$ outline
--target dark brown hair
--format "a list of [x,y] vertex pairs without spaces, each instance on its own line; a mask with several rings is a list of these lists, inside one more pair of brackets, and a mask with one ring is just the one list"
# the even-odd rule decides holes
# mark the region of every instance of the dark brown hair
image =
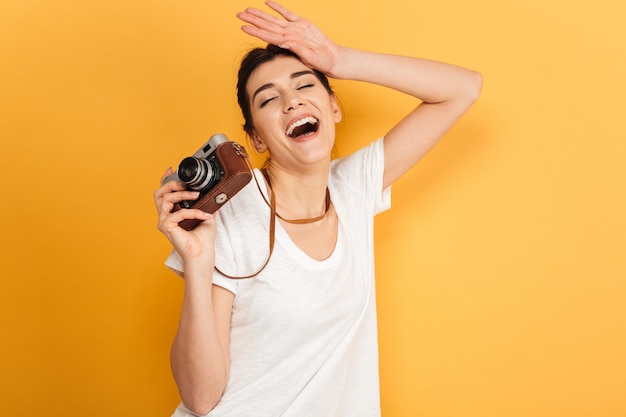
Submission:
[[[249,79],[253,73],[259,66],[276,58],[284,56],[298,58],[297,55],[289,50],[270,44],[263,48],[257,48],[250,50],[242,60],[238,74],[237,91],[238,102],[244,118],[244,131],[250,136],[254,128],[251,112],[251,107],[250,98],[248,95],[246,87]],[[316,76],[330,95],[335,95],[325,74],[313,69]]]

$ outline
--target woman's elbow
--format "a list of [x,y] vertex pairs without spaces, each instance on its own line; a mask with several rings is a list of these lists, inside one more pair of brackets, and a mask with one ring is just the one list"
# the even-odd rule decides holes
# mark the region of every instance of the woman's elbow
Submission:
[[187,409],[194,415],[203,416],[207,414],[216,407],[221,400],[224,393],[228,376],[227,371],[223,378],[219,378],[208,383],[202,386],[198,384],[191,384],[195,388],[183,390],[179,385],[179,394],[180,392],[182,402]]
[[468,70],[468,74],[467,79],[465,93],[467,99],[470,103],[474,103],[479,97],[482,89],[483,82],[483,78],[481,73],[472,70]]
[[205,396],[202,398],[189,399],[187,400],[183,399],[183,403],[185,407],[193,414],[199,416],[204,416],[206,415],[215,408],[221,399],[221,395],[219,396]]

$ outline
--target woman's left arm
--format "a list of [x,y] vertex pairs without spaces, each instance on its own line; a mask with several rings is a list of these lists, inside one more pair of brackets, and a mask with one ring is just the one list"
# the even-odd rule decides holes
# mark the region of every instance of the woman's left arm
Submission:
[[416,97],[422,102],[390,130],[384,137],[385,167],[383,189],[390,185],[420,160],[445,134],[478,98],[482,84],[482,76],[477,72],[449,64],[417,58],[368,52],[341,47],[341,59],[337,61],[334,74],[335,78],[357,80],[382,85]]
[[312,23],[272,1],[266,1],[267,5],[280,14],[282,18],[251,8],[238,14],[239,18],[250,25],[241,27],[247,33],[265,41],[293,51],[307,65],[324,73],[332,78],[361,81],[381,85],[413,96],[420,100],[419,105],[388,132],[384,138],[385,159],[384,188],[390,185],[420,160],[443,136],[474,102],[478,98],[482,84],[482,76],[475,71],[444,63],[417,58],[364,51],[350,48],[336,44],[328,38]]

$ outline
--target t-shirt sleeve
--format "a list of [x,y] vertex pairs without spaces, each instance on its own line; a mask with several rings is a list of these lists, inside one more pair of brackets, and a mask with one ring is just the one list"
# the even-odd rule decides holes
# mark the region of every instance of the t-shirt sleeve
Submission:
[[358,150],[349,156],[335,161],[333,167],[333,180],[345,191],[349,189],[359,196],[363,200],[365,204],[369,204],[372,215],[377,214],[390,208],[391,204],[391,186],[383,190],[384,162],[384,152],[383,139],[382,137],[366,146]]
[[[177,275],[182,278],[184,278],[184,264],[179,254],[174,250],[172,251],[166,260],[165,265]],[[224,288],[235,294],[237,293],[237,284],[236,280],[230,279],[226,277],[216,270],[214,270],[213,273],[212,283],[219,286]]]
[[181,277],[183,277],[184,269],[184,264],[179,254],[173,249],[165,262],[165,265],[176,274]]

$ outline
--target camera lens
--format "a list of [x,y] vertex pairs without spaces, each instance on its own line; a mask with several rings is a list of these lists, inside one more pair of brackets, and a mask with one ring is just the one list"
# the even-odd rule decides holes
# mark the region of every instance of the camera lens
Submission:
[[216,171],[211,161],[193,157],[187,157],[181,161],[178,170],[178,174],[181,181],[188,186],[189,189],[196,190],[202,190],[213,185],[215,179]]

